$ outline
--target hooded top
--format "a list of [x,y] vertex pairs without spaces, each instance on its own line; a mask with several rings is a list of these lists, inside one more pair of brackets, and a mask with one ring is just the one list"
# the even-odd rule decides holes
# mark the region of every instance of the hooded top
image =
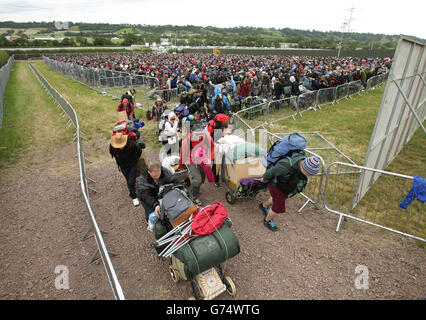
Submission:
[[[212,99],[212,104],[213,108],[215,104],[215,98],[217,95],[221,95],[221,89],[219,87],[215,87],[214,91],[214,95]],[[225,105],[226,110],[228,111],[230,107],[230,104],[226,96],[222,95],[222,98]]]
[[[177,136],[178,124],[179,123],[177,119],[177,117],[174,112],[170,112],[168,115],[168,121],[166,121],[164,128],[164,134],[167,135],[168,138],[176,137]],[[172,125],[171,121],[171,117],[172,118],[175,117],[176,119]]]

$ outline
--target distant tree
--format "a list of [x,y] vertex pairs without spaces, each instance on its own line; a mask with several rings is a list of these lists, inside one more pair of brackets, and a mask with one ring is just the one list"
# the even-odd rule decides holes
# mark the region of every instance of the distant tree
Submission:
[[138,42],[138,38],[135,34],[131,33],[128,33],[124,35],[124,39],[122,43],[123,46],[131,46],[132,44],[136,44]]
[[94,40],[94,45],[97,46],[101,46],[110,45],[112,44],[111,39],[109,39],[102,37],[95,37]]
[[61,46],[76,46],[76,44],[74,40],[69,38],[64,38],[60,43]]
[[79,44],[81,46],[85,46],[89,43],[88,42],[87,38],[80,36],[79,35],[76,39],[76,40]]
[[0,39],[0,47],[8,47],[10,45],[10,41],[6,39],[6,37],[5,36],[1,36]]

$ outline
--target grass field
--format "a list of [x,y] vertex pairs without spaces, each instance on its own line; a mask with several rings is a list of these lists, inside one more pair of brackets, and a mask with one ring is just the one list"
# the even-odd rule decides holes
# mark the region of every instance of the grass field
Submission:
[[[69,101],[76,111],[81,129],[85,134],[89,140],[96,142],[96,156],[100,156],[105,153],[105,143],[109,141],[114,124],[117,120],[117,109],[118,101],[113,99],[109,96],[104,96],[92,89],[75,81],[65,77],[61,74],[53,71],[41,61],[34,61],[33,64],[46,79]],[[141,138],[147,141],[157,141],[155,134],[155,124],[151,121],[146,121],[145,115],[145,111],[139,109],[135,109],[136,116],[146,123],[142,133]],[[160,143],[151,143],[153,148],[160,148]],[[122,88],[120,92],[123,93],[129,89]],[[138,93],[135,100],[138,101]]]
[[[353,196],[356,190],[359,177],[359,173],[351,174],[342,174],[343,172],[356,171],[347,167],[333,166],[331,171],[340,173],[329,177],[326,201],[330,208],[343,213],[350,213],[356,217],[394,229],[426,238],[426,218],[422,207],[418,201],[414,201],[407,210],[403,210],[398,207],[399,202],[403,200],[412,185],[411,181],[386,175],[381,175],[371,189],[364,197],[355,209],[351,212]],[[346,155],[357,164],[363,166],[365,157],[385,87],[384,85],[366,94],[356,95],[350,99],[341,101],[337,104],[322,106],[321,110],[304,112],[301,116],[297,115],[295,120],[291,118],[275,122],[271,125],[264,126],[271,132],[278,133],[305,132],[319,132]],[[384,171],[392,172],[412,176],[426,177],[426,158],[425,135],[419,128],[411,140]],[[295,113],[291,108],[286,107],[281,110],[264,115],[260,114],[252,120],[243,117],[243,120],[253,128],[264,124],[266,120],[272,121]],[[336,161],[347,162],[342,156],[330,150],[314,151],[324,159],[326,166]],[[320,176],[312,178],[304,193],[315,200],[319,190]],[[307,147],[325,147],[326,145],[313,135],[305,135],[308,141]]]
[[66,127],[66,121],[58,116],[60,113],[53,102],[42,88],[29,67],[27,62],[16,62],[12,70],[5,92],[4,103],[5,105],[3,119],[3,124],[0,130],[0,146],[8,148],[0,151],[0,168],[12,165],[27,166],[43,163],[46,150],[53,146],[64,146],[72,140],[73,134],[72,130]]

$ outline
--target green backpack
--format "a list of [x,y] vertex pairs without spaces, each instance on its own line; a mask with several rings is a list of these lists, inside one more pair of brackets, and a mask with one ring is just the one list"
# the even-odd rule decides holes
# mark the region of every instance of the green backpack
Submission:
[[275,165],[282,165],[286,167],[289,171],[287,175],[278,179],[276,184],[277,188],[287,195],[289,199],[298,193],[302,192],[305,188],[308,181],[307,177],[300,172],[300,170],[295,169],[292,164],[293,162],[292,160],[293,156],[306,158],[306,156],[297,153],[293,153],[291,157],[286,157],[290,163],[284,162],[280,162]]

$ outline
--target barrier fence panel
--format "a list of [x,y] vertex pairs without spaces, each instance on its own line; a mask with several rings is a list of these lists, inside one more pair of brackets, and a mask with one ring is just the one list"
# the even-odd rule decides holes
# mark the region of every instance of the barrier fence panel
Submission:
[[363,88],[362,82],[359,80],[357,81],[353,81],[348,83],[348,96],[350,97],[353,95],[357,94],[361,94],[361,91]]
[[135,88],[139,94],[136,99],[140,103],[145,105],[145,109],[151,107],[148,105],[153,104],[153,99],[148,96],[150,89],[159,88],[159,79],[143,75],[133,74],[101,69],[97,70],[84,67],[69,63],[59,61],[43,56],[44,62],[54,70],[63,74],[70,78],[80,82],[101,93],[112,97],[115,99],[120,99],[124,92],[132,88]]
[[254,137],[255,136],[255,132],[253,128],[243,119],[241,118],[239,114],[234,114],[232,118],[233,128],[233,134],[234,134],[242,138],[245,138],[250,135]]
[[239,115],[239,116],[245,118],[249,120],[253,120],[254,118],[258,119],[262,117],[266,120],[268,119],[269,110],[268,106],[268,102],[263,102],[249,107],[244,107],[239,111],[235,113]]
[[285,98],[269,102],[268,108],[269,112],[268,123],[271,124],[282,120],[291,118],[295,120],[298,113],[297,97],[293,97]]
[[[344,217],[358,221],[425,242],[426,242],[426,224],[424,210],[424,205],[417,200],[410,197],[411,202],[405,210],[400,207],[400,203],[405,201],[406,197],[413,185],[413,177],[355,165],[341,162],[334,162],[329,165],[326,172],[326,180],[324,190],[324,205],[327,210],[331,212],[339,215],[336,231],[339,231]],[[370,188],[366,195],[360,200],[355,208],[352,208],[352,199],[357,190],[357,186],[360,175],[364,175],[368,172],[373,175],[380,175],[375,184],[370,186]]]
[[335,97],[336,102],[337,102],[343,99],[347,99],[348,97],[348,92],[349,94],[348,88],[349,90],[349,86],[346,82],[345,84],[337,86],[336,88]]
[[335,100],[335,94],[336,88],[334,87],[329,88],[320,89],[317,91],[316,102],[317,106],[320,106],[318,107],[325,105],[334,104]]
[[107,249],[102,236],[100,228],[99,228],[90,204],[89,193],[88,180],[94,181],[87,177],[84,167],[84,164],[86,160],[82,147],[81,140],[81,133],[79,127],[78,119],[76,114],[70,103],[54,88],[49,83],[32,65],[30,61],[29,64],[30,67],[42,85],[46,90],[57,102],[76,129],[76,138],[78,153],[77,152],[79,167],[80,179],[79,183],[81,187],[83,197],[87,207],[91,224],[90,230],[94,232],[94,237],[98,247],[97,251],[100,255],[102,261],[115,298],[118,300],[124,300],[125,298],[113,266]]
[[15,60],[14,61],[14,56],[10,56],[6,64],[0,69],[0,129],[2,126],[3,115],[4,105],[4,94],[7,83],[9,79],[10,73]]
[[297,106],[299,113],[310,110],[316,110],[317,104],[316,95],[317,97],[317,92],[315,91],[309,91],[311,92],[306,92],[299,95],[297,99]]
[[180,97],[177,93],[177,90],[175,89],[165,89],[161,90],[159,89],[155,89],[157,90],[153,91],[150,98],[153,99],[155,99],[155,95],[156,96],[163,98],[168,103],[180,104]]

